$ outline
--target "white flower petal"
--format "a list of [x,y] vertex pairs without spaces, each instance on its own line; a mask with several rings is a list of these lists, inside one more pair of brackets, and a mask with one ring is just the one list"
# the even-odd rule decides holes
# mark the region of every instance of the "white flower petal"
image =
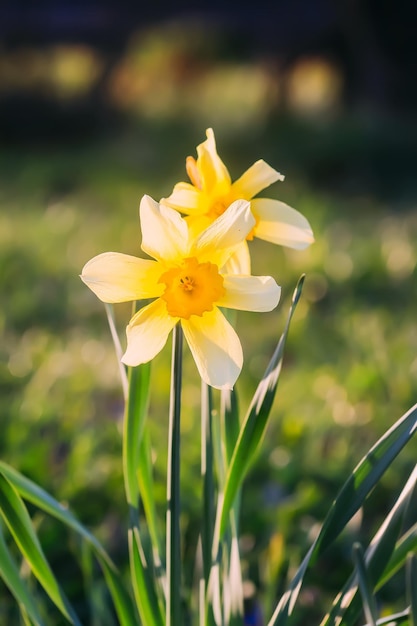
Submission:
[[243,363],[243,354],[239,338],[233,328],[218,309],[214,308],[212,312],[207,312],[200,316],[192,315],[190,319],[181,321],[185,337],[192,353],[201,377],[205,382],[215,388],[231,389],[239,376]]
[[224,251],[227,250],[230,257],[234,250],[228,250],[245,240],[246,236],[250,233],[256,222],[250,210],[250,202],[243,200],[239,200],[232,203],[225,212],[210,225],[194,242],[190,252],[195,252],[199,259],[210,261],[217,264],[221,267],[225,263],[224,255]]
[[140,204],[140,215],[142,234],[142,249],[149,255],[158,260],[165,261],[176,260],[180,257],[183,257],[187,245],[188,233],[187,225],[176,210],[163,206],[154,201],[151,197],[144,195]]
[[276,200],[260,198],[251,201],[252,211],[259,220],[255,229],[255,236],[269,242],[297,249],[304,249],[314,242],[314,236],[310,225],[306,218],[299,212],[286,204]]
[[163,285],[157,284],[162,271],[161,267],[157,262],[115,252],[109,252],[98,255],[86,263],[82,271],[81,278],[86,285],[95,293],[98,298],[104,302],[111,303],[123,302],[141,299],[157,297],[163,292]]
[[215,303],[216,305],[240,310],[263,312],[270,311],[276,307],[280,298],[281,289],[272,277],[266,276],[247,276],[225,275],[223,285],[226,292],[223,298]]
[[209,193],[216,189],[220,193],[225,193],[230,187],[231,181],[229,172],[217,153],[216,144],[213,130],[210,128],[206,130],[207,140],[197,147],[197,155],[198,153],[197,165],[201,180],[202,186],[202,191]]
[[160,204],[164,205],[188,215],[197,215],[208,210],[208,202],[206,196],[198,189],[189,183],[181,182],[176,184],[170,196],[161,200]]
[[241,177],[232,184],[232,192],[235,197],[243,198],[248,200],[252,198],[258,193],[276,181],[282,181],[286,178],[262,160],[258,160],[247,170],[243,173]]
[[143,308],[132,318],[126,330],[128,346],[125,353],[122,358],[122,362],[130,366],[135,366],[149,361],[155,357],[162,349],[165,345],[169,334],[179,319],[168,316],[165,303],[159,299]]
[[224,267],[220,268],[222,274],[230,274],[251,275],[251,261],[248,244],[246,240],[236,246],[232,255],[228,258]]

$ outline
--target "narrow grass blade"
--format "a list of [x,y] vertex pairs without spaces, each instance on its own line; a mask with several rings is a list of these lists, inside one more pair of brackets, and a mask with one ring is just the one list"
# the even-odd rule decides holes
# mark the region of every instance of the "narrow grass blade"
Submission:
[[314,548],[312,560],[315,560],[340,532],[346,524],[362,505],[369,493],[378,482],[382,475],[391,464],[402,449],[416,432],[417,424],[417,405],[415,405],[384,434],[357,466],[344,485],[326,519]]
[[129,551],[132,574],[132,583],[139,612],[143,626],[165,626],[154,584],[144,564],[145,560],[142,550],[138,527],[130,528],[128,533]]
[[[365,557],[368,574],[373,586],[377,589],[381,588],[380,579],[394,550],[402,528],[403,520],[409,507],[410,500],[415,488],[417,476],[417,466],[412,472],[397,500],[368,547]],[[361,605],[358,590],[358,580],[354,574],[346,583],[336,599],[331,609],[322,622],[321,626],[332,626],[343,618],[348,623],[355,622],[361,610]]]
[[112,597],[121,626],[131,626],[137,622],[136,614],[130,597],[121,579],[120,574],[108,555],[95,536],[82,525],[72,513],[41,488],[8,465],[0,460],[0,474],[4,475],[13,486],[22,498],[30,502],[74,531],[91,546],[104,574],[106,582]]
[[152,460],[151,455],[152,451],[149,430],[145,424],[140,450],[137,477],[142,505],[144,510],[152,546],[154,563],[155,569],[163,584],[163,580],[165,576],[161,559],[162,549],[162,544],[158,527],[154,494],[154,487],[152,469]]
[[1,526],[0,527],[0,576],[20,606],[21,610],[25,611],[27,615],[35,626],[45,626],[42,620],[35,603],[33,597],[19,573],[19,569],[6,544]]
[[160,603],[156,588],[156,580],[152,572],[153,564],[146,561],[139,531],[139,485],[137,473],[140,465],[140,454],[148,409],[150,385],[150,364],[148,363],[129,369],[129,392],[125,410],[123,436],[123,468],[126,494],[130,516],[129,545],[130,568],[132,584],[137,605],[141,619],[146,625],[152,626],[161,624]]
[[[212,415],[212,391],[210,387],[202,381],[201,386],[201,473],[203,485],[203,506],[202,515],[201,538],[204,586],[207,591],[211,566],[211,550],[213,537],[214,497],[214,475],[213,442]],[[219,450],[219,457],[221,453]]]
[[227,624],[232,624],[236,622],[241,623],[243,618],[244,606],[244,596],[241,563],[239,545],[239,539],[236,527],[235,514],[231,513],[231,526],[230,530],[231,538],[227,546],[229,557],[228,568],[226,575],[227,586],[225,585],[228,592],[228,598],[226,598],[230,609],[224,613],[228,616]]
[[290,584],[289,588],[280,601],[270,621],[267,626],[280,626],[287,623],[301,588],[304,576],[307,570],[332,543],[338,536],[351,518],[362,505],[369,493],[378,482],[383,474],[416,431],[417,421],[417,405],[415,405],[386,432],[359,463],[342,488],[327,516],[317,538],[304,559]]
[[123,465],[126,495],[128,503],[131,508],[131,512],[136,512],[135,518],[137,515],[137,511],[139,495],[139,489],[137,477],[142,436],[149,403],[150,381],[150,364],[146,363],[133,368],[129,368],[129,392],[125,410],[123,438]]
[[415,554],[409,554],[407,560],[407,594],[409,599],[410,607],[410,626],[417,626],[417,560]]
[[123,352],[120,342],[115,323],[113,305],[108,303],[104,303],[110,330],[115,349],[119,370],[123,392],[124,398],[127,402],[128,392],[128,380],[125,366],[122,362],[122,358]]
[[[377,626],[397,626],[398,624],[405,623],[409,626],[409,622],[410,612],[408,608],[406,610],[378,619],[376,623]],[[368,623],[363,626],[370,626]]]
[[359,543],[355,543],[353,547],[353,555],[356,567],[357,576],[359,583],[359,588],[361,593],[364,612],[369,626],[376,626],[377,616],[377,612],[376,605],[372,590],[372,585],[366,568],[363,550]]
[[405,563],[410,552],[417,552],[417,524],[416,524],[411,528],[400,538],[390,559],[381,576],[378,586],[378,588],[382,587]]
[[181,570],[180,521],[181,504],[180,499],[180,427],[181,405],[182,371],[182,360],[183,332],[180,324],[176,324],[173,333],[170,402],[169,421],[167,476],[167,503],[166,526],[166,560],[167,582],[166,613],[166,626],[178,626],[182,623],[181,590]]
[[221,421],[223,428],[223,437],[225,442],[226,462],[227,466],[228,466],[232,457],[238,439],[240,428],[238,398],[236,389],[230,390],[226,389],[221,391],[221,408],[220,412],[221,416]]
[[77,626],[81,623],[59,585],[45,557],[25,506],[17,492],[4,475],[0,473],[0,511],[19,549],[29,565],[33,573],[42,585],[49,597],[69,622]]
[[305,276],[301,276],[293,295],[292,302],[284,331],[268,366],[258,386],[240,431],[230,464],[226,480],[222,503],[217,513],[215,539],[213,557],[228,524],[230,512],[236,497],[265,433],[272,404],[274,399],[282,364],[285,345],[292,317],[300,297]]

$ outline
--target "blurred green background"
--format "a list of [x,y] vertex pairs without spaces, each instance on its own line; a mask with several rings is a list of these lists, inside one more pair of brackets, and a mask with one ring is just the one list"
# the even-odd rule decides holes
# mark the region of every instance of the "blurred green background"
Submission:
[[[268,314],[239,314],[238,325],[246,360],[237,388],[243,414],[284,325],[291,295],[300,274],[306,272],[305,289],[291,328],[281,380],[266,441],[245,488],[242,509],[242,551],[245,575],[263,597],[268,580],[276,581],[275,592],[302,559],[336,493],[351,470],[379,436],[417,400],[416,264],[417,260],[416,96],[408,78],[412,58],[405,14],[396,39],[387,46],[390,15],[359,12],[358,21],[346,26],[325,3],[318,3],[320,25],[294,10],[264,16],[262,3],[254,15],[243,12],[237,22],[217,13],[185,11],[157,18],[129,21],[129,6],[124,7],[124,28],[114,25],[122,45],[108,44],[79,28],[54,32],[36,24],[13,30],[13,12],[3,10],[0,56],[0,358],[0,456],[67,504],[98,534],[123,570],[126,566],[126,512],[121,467],[121,425],[123,406],[117,363],[103,307],[78,277],[85,262],[98,253],[111,250],[140,255],[139,202],[144,192],[158,199],[169,194],[176,181],[185,180],[185,159],[205,137],[205,128],[214,127],[219,153],[235,178],[260,157],[287,177],[259,195],[280,199],[301,211],[310,220],[317,242],[301,253],[257,241],[252,245],[253,273],[272,274],[282,287],[283,298],[277,310]],[[354,537],[367,541],[388,510],[415,460],[417,446],[412,443],[381,482],[364,513],[355,517],[339,548],[320,563],[300,599],[300,624],[317,624],[325,604],[351,570],[350,546]],[[201,506],[199,474],[199,383],[194,364],[186,351],[183,402],[182,471],[186,573],[190,580]],[[79,549],[59,526],[37,517],[46,552],[86,623],[92,624],[76,561],[67,555]],[[163,511],[170,354],[169,346],[154,360],[151,418],[159,502]],[[7,591],[0,586],[0,619],[13,625],[13,603]],[[122,342],[131,307],[119,305],[115,311]],[[382,596],[387,607],[395,606],[400,582]],[[338,28],[345,32],[344,48],[338,39]]]

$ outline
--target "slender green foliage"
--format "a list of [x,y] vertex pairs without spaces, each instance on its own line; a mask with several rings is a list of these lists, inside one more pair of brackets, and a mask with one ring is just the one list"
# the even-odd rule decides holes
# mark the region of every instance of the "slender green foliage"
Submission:
[[214,495],[214,468],[213,449],[212,406],[212,392],[209,386],[202,382],[201,405],[201,472],[203,484],[203,503],[202,518],[201,537],[203,568],[203,575],[205,591],[207,590],[211,566],[211,550],[213,535]]
[[19,568],[6,544],[3,531],[0,524],[0,576],[3,580],[15,598],[21,611],[24,611],[36,626],[45,626],[34,600],[34,598],[20,574]]
[[[371,542],[365,554],[366,567],[369,579],[376,590],[382,586],[380,580],[388,562],[396,550],[396,543],[401,532],[404,517],[409,505],[410,498],[414,490],[417,477],[417,468],[414,468],[400,495]],[[348,580],[337,597],[331,609],[322,622],[322,626],[331,626],[338,620],[343,619],[348,623],[354,623],[359,615],[361,608],[357,578],[354,574]]]
[[128,540],[131,577],[134,594],[141,619],[146,624],[150,626],[158,626],[163,623],[160,597],[159,599],[153,567],[153,563],[148,563],[146,559],[139,530],[139,484],[137,474],[142,441],[148,408],[150,385],[150,364],[144,364],[134,368],[130,368],[129,375],[129,392],[125,410],[123,437],[123,465],[126,495],[130,514],[130,526]]
[[409,600],[410,606],[410,626],[417,626],[417,559],[415,554],[409,554],[407,558],[407,568],[406,566],[407,584],[406,586],[407,590],[407,595]]
[[180,493],[180,428],[182,373],[182,348],[183,342],[181,325],[177,324],[173,332],[172,363],[170,403],[168,449],[167,476],[167,509],[166,542],[167,595],[166,600],[166,626],[176,626],[182,623],[181,590],[181,555],[180,532],[180,514],[181,510]]
[[75,612],[56,579],[45,557],[37,536],[33,528],[30,517],[24,504],[17,492],[5,476],[1,472],[0,477],[0,512],[22,554],[28,563],[33,573],[39,581],[52,601],[71,624],[77,626],[81,624]]
[[333,542],[337,538],[353,515],[362,505],[370,491],[374,488],[383,474],[416,431],[417,419],[417,404],[403,416],[385,433],[360,462],[345,483],[327,515],[319,535],[303,560],[290,585],[278,604],[267,626],[281,626],[288,623],[288,619],[292,612],[303,582],[306,571]]
[[377,618],[377,612],[375,600],[373,595],[372,584],[367,571],[362,547],[359,543],[355,543],[353,547],[353,555],[356,567],[357,576],[359,583],[359,587],[361,594],[365,616],[368,622],[369,626],[376,626]]
[[240,431],[233,453],[228,470],[224,491],[218,505],[213,550],[213,558],[216,558],[219,542],[223,536],[227,526],[230,512],[239,489],[260,445],[265,433],[281,370],[283,360],[285,344],[289,331],[290,323],[301,294],[304,277],[302,276],[299,281],[294,293],[285,328],[266,370],[258,386]]
[[135,623],[135,613],[131,599],[127,592],[116,567],[96,537],[81,524],[71,512],[40,487],[0,460],[0,471],[10,482],[22,498],[30,502],[46,513],[57,519],[79,535],[85,541],[91,546],[105,576],[108,587],[112,597],[121,626],[130,626]]

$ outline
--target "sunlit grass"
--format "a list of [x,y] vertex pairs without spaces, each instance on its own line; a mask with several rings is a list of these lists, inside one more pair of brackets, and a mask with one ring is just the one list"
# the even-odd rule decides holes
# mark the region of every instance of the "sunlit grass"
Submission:
[[[0,153],[5,173],[1,179],[0,250],[0,279],[3,303],[0,313],[2,334],[0,382],[2,426],[1,457],[70,503],[82,519],[113,539],[115,553],[124,549],[117,539],[119,526],[124,523],[122,472],[120,465],[122,400],[117,364],[102,307],[77,278],[85,261],[107,248],[138,255],[140,243],[136,229],[139,198],[146,191],[158,197],[169,194],[173,182],[185,174],[178,166],[194,144],[193,128],[185,141],[182,127],[157,127],[154,134],[138,125],[127,134],[70,150]],[[273,552],[276,569],[301,556],[332,497],[361,454],[415,399],[417,388],[417,333],[415,324],[413,287],[417,254],[417,224],[413,201],[388,204],[375,196],[357,197],[319,190],[293,169],[293,175],[271,188],[269,196],[284,199],[310,219],[317,242],[306,251],[296,253],[257,241],[254,273],[271,273],[283,289],[283,302],[275,313],[266,314],[261,325],[253,314],[242,313],[237,320],[247,360],[236,388],[245,407],[284,323],[284,317],[295,282],[303,271],[307,274],[303,296],[291,327],[280,385],[269,434],[262,450],[259,467],[250,477],[245,493],[243,550],[252,579],[259,582],[264,574],[254,556]],[[183,440],[184,524],[192,535],[199,495],[194,475],[199,465],[199,394],[197,373],[189,353],[185,351],[183,403]],[[163,503],[169,369],[169,348],[155,359],[150,415],[157,475],[162,479],[155,495]],[[380,517],[405,467],[414,462],[415,448],[413,443],[384,481],[374,501],[375,518]],[[228,136],[226,147],[233,175],[260,156],[248,141],[242,154],[242,139]],[[281,163],[280,135],[268,139],[268,162],[287,173]],[[130,314],[129,307],[118,307],[116,321],[122,332]],[[285,555],[280,555],[276,528],[286,536]],[[172,139],[163,158],[161,148],[165,129]],[[263,538],[254,545],[255,535]]]

